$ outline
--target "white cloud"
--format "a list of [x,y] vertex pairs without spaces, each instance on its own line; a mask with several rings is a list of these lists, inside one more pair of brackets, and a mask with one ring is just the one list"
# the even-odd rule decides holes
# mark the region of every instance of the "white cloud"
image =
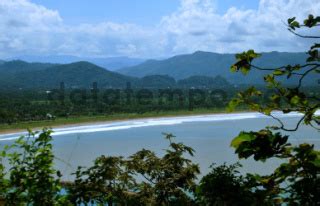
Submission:
[[181,4],[177,11],[162,18],[161,22],[156,22],[154,27],[147,28],[142,26],[131,24],[120,24],[113,22],[103,22],[96,24],[83,24],[74,26],[66,25],[58,12],[33,3],[28,0],[0,0],[0,58],[31,54],[37,55],[48,54],[67,54],[81,56],[119,56],[123,55],[148,58],[152,57],[169,56],[174,54],[189,53],[198,50],[233,53],[252,48],[259,51],[302,51],[307,49],[308,41],[300,40],[287,31],[283,21],[292,16],[297,16],[300,20],[310,13],[317,14],[320,10],[320,1],[308,0],[261,0],[257,10],[244,10],[236,8],[231,8],[223,15],[216,13],[217,9],[213,0],[181,0]]
[[304,51],[307,47],[308,41],[300,40],[289,32],[284,24],[289,17],[296,16],[301,20],[310,13],[316,14],[320,9],[320,1],[316,2],[312,0],[261,0],[257,10],[242,10],[234,7],[229,9],[225,14],[221,15],[217,14],[208,0],[182,0],[182,6],[177,12],[169,16],[163,18],[162,24],[170,34],[175,36],[176,41],[172,51],[181,52],[192,52],[199,49],[218,52],[225,52],[232,53],[252,48],[261,51],[271,51],[275,50],[282,51]]
[[25,0],[0,0],[0,49],[8,55],[12,55],[16,53],[25,53],[36,50],[40,52],[47,49],[50,49],[51,34],[58,28],[62,27],[62,20],[57,11],[53,11],[39,5],[33,4]]

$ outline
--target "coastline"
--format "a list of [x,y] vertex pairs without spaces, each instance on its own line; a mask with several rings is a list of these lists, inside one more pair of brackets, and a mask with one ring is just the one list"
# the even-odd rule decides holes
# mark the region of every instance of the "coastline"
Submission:
[[119,114],[108,116],[97,116],[89,117],[87,116],[71,118],[61,118],[56,120],[50,121],[27,122],[14,124],[10,125],[0,125],[0,135],[3,135],[15,133],[24,132],[28,129],[35,130],[40,130],[45,127],[52,128],[54,127],[59,129],[60,128],[72,127],[85,126],[96,125],[106,123],[112,123],[125,121],[132,120],[145,120],[154,119],[154,118],[158,119],[166,117],[186,117],[200,115],[228,114],[233,114],[253,112],[254,111],[242,110],[232,112],[228,112],[224,110],[215,111],[215,110],[209,111],[211,110],[194,110],[192,111],[180,111],[170,112],[156,113],[134,114]]

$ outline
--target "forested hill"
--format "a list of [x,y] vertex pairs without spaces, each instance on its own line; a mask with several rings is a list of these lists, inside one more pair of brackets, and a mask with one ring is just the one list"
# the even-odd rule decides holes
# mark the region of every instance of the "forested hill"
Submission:
[[81,87],[89,87],[93,82],[97,82],[102,87],[125,87],[126,83],[130,82],[134,83],[138,79],[113,72],[112,72],[88,62],[79,62],[68,64],[53,64],[33,63],[29,63],[21,61],[11,61],[0,64],[0,82],[1,88],[54,88],[59,86],[60,82],[64,82],[66,87],[70,87],[74,88]]
[[18,59],[27,62],[51,63],[60,64],[68,64],[76,62],[85,61],[90,62],[94,64],[107,69],[110,71],[115,71],[118,69],[125,67],[134,66],[144,62],[144,59],[133,58],[125,57],[127,56],[114,57],[96,58],[84,57],[80,57],[68,55],[52,55],[44,56],[28,55],[24,55],[22,56],[14,57],[7,60],[13,60]]
[[[138,66],[122,69],[120,73],[114,72],[85,61],[66,64],[36,63],[30,63],[18,60],[12,61],[0,61],[0,89],[34,89],[32,88],[45,89],[55,88],[63,81],[68,88],[87,88],[91,86],[93,82],[97,82],[100,88],[124,88],[129,81],[132,86],[138,87],[157,88],[180,87],[196,87],[200,88],[209,87],[221,87],[233,85],[248,84],[252,85],[257,84],[262,84],[264,72],[252,70],[246,77],[239,73],[231,73],[229,68],[235,61],[234,54],[221,54],[206,52],[197,52],[189,55],[182,55],[159,61],[154,60],[150,60]],[[307,54],[303,53],[286,53],[273,52],[269,53],[265,53],[253,63],[261,67],[274,68],[285,65],[292,64],[304,64]],[[319,80],[317,75],[312,75],[304,79],[305,85],[317,85]],[[291,83],[295,82],[295,78],[291,78],[286,82]]]
[[28,63],[24,61],[18,60],[14,60],[12,61],[0,61],[0,70],[1,74],[11,74],[23,72],[27,72],[44,70],[50,67],[56,66],[58,64],[42,63]]
[[139,82],[138,86],[145,88],[169,88],[167,87],[174,88],[204,88],[217,89],[228,88],[233,87],[226,79],[220,76],[213,77],[209,76],[192,76],[188,78],[177,81],[174,78],[167,75],[149,75],[151,76],[146,76],[140,79]]
[[196,76],[185,79],[177,82],[174,78],[167,75],[151,75],[139,78],[124,75],[114,72],[112,72],[88,62],[79,62],[68,64],[56,64],[34,63],[29,63],[22,61],[10,61],[0,64],[0,89],[50,89],[59,87],[60,82],[64,82],[66,88],[90,88],[94,82],[97,82],[99,88],[125,88],[130,81],[132,87],[145,88],[168,88],[179,87],[188,88],[192,87],[197,88],[212,88],[231,87],[230,83],[222,77]]
[[[231,73],[229,68],[235,61],[235,54],[222,54],[199,51],[192,54],[175,56],[171,58],[163,60],[149,60],[139,65],[118,70],[122,74],[140,77],[157,74],[171,76],[178,80],[197,75],[204,76],[217,76],[219,75],[225,78],[230,82],[236,84],[247,84],[245,83],[256,84],[261,83],[264,72],[259,71],[257,72],[253,71],[246,77],[244,77],[240,74]],[[290,64],[304,64],[308,54],[302,53],[272,52],[268,53],[262,53],[262,57],[255,60],[254,64],[263,67],[274,68]],[[308,81],[308,83],[316,83],[315,79]]]

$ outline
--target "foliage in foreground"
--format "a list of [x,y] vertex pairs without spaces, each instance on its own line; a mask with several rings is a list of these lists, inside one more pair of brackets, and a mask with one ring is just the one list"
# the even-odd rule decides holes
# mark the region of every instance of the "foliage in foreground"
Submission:
[[[5,147],[1,155],[2,161],[7,160],[9,165],[9,170],[4,169],[4,164],[1,164],[1,177],[0,182],[1,186],[0,195],[7,205],[55,205],[106,204],[111,205],[115,203],[121,205],[194,205],[195,201],[192,197],[196,189],[196,185],[195,181],[199,172],[198,166],[185,157],[186,155],[193,156],[194,150],[181,143],[176,143],[172,141],[173,136],[167,133],[166,138],[171,142],[163,157],[158,157],[154,152],[144,149],[134,154],[126,159],[122,157],[111,157],[101,156],[96,159],[93,166],[88,168],[79,167],[74,174],[75,178],[74,182],[62,182],[60,179],[61,173],[55,170],[53,166],[54,157],[52,153],[51,134],[52,131],[44,129],[42,133],[32,133],[31,130],[27,137],[21,137],[16,143],[9,147]],[[63,189],[66,191],[64,195]]]
[[[313,145],[306,143],[298,145],[291,145],[288,141],[288,136],[283,135],[283,131],[290,132],[296,132],[303,123],[319,132],[320,130],[320,116],[316,113],[320,108],[320,99],[318,95],[304,93],[303,86],[308,76],[312,75],[319,78],[320,70],[320,58],[319,51],[320,45],[317,41],[308,52],[309,56],[304,65],[291,65],[281,66],[277,68],[262,68],[254,65],[253,61],[261,55],[252,50],[236,55],[237,61],[230,69],[235,72],[240,71],[245,75],[252,70],[268,71],[268,74],[263,78],[269,90],[269,100],[267,105],[260,105],[258,101],[264,93],[253,87],[239,93],[237,98],[233,99],[229,105],[231,110],[237,106],[243,104],[248,105],[251,109],[262,113],[273,118],[279,124],[274,126],[269,126],[259,131],[242,132],[232,141],[231,146],[235,148],[236,152],[240,158],[247,158],[252,157],[257,161],[264,161],[270,158],[276,158],[281,159],[284,163],[279,166],[272,174],[265,176],[255,176],[257,183],[257,191],[262,190],[267,192],[267,197],[276,201],[290,205],[320,205],[320,151],[315,150]],[[294,18],[288,19],[288,30],[299,37],[310,39],[319,39],[319,36],[299,34],[296,30],[301,29],[308,29],[312,28],[319,29],[320,23],[320,16],[316,17],[310,15],[301,23]],[[293,127],[289,127],[279,118],[275,117],[272,111],[280,111],[284,113],[297,112],[301,114],[301,117]],[[287,86],[285,84],[288,79],[296,81],[295,85]]]
[[[59,191],[61,190],[60,181],[61,174],[53,168],[53,164],[54,156],[52,152],[52,147],[51,140],[52,142],[51,131],[47,130],[40,134],[29,132],[28,136],[19,138],[13,145],[5,147],[1,154],[1,160],[6,157],[10,166],[8,171],[6,171],[2,163],[1,177],[3,178],[0,180],[1,190],[0,188],[1,195],[6,201],[6,205],[16,205],[23,202],[28,205],[32,204],[37,205],[51,205],[59,201]],[[38,135],[37,139],[34,135]]]

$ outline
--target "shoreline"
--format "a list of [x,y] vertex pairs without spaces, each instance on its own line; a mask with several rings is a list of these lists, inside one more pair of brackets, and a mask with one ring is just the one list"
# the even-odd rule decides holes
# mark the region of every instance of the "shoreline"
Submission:
[[[26,124],[25,128],[20,128],[23,126],[19,126],[19,128],[7,128],[2,129],[0,124],[0,135],[5,135],[22,132],[25,132],[28,128],[34,131],[38,131],[45,127],[58,129],[70,127],[86,126],[90,126],[107,123],[112,123],[125,121],[136,120],[144,120],[165,118],[176,117],[188,117],[200,115],[229,114],[234,114],[254,112],[255,111],[250,111],[243,110],[239,111],[230,112],[224,111],[188,111],[169,114],[171,113],[169,112],[161,114],[126,114],[124,117],[118,115],[112,116],[107,116],[101,117],[103,116],[89,117],[83,117],[83,119],[74,118],[66,119],[59,119],[58,121],[45,121],[33,122],[19,123],[15,125],[21,125]],[[28,125],[33,125],[41,124],[39,126],[31,127],[26,126]],[[68,122],[60,122],[59,120],[68,120]],[[13,124],[9,126],[14,126]]]

